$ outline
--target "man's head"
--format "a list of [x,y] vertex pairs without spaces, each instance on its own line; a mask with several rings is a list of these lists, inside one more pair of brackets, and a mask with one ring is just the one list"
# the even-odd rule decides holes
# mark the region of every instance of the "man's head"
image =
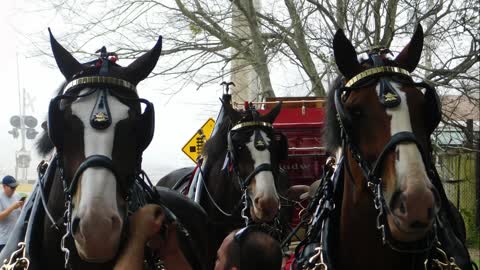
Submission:
[[266,233],[260,231],[254,227],[247,227],[230,233],[224,240],[217,253],[217,260],[215,266],[215,270],[278,270],[281,268],[282,258],[282,254],[280,246],[278,242]]
[[11,197],[15,191],[15,190],[18,185],[18,183],[14,177],[9,175],[6,175],[2,180],[2,184],[4,189],[4,193],[5,193],[7,197]]

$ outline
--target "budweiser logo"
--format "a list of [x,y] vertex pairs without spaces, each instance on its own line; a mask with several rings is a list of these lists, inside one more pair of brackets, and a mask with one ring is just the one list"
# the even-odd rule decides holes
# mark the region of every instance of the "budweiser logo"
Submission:
[[302,170],[309,169],[311,166],[311,164],[299,163],[290,163],[288,164],[281,164],[280,167],[285,170],[289,171],[296,170]]

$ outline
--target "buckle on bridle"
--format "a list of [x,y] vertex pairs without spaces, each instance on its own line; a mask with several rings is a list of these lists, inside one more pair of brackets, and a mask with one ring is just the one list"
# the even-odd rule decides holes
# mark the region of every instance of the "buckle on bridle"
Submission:
[[[308,263],[305,269],[306,270],[328,270],[328,266],[324,263],[323,256],[323,248],[321,244],[320,246],[315,248],[314,250],[317,251],[314,255],[309,258]],[[319,260],[318,261],[318,262],[315,261]]]

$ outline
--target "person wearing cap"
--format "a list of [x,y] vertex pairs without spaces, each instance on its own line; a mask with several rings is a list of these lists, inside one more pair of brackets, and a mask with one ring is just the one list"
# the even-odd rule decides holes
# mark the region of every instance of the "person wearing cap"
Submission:
[[0,192],[0,253],[5,245],[11,233],[20,214],[20,210],[24,203],[24,202],[19,195],[15,193],[18,183],[14,177],[7,175],[2,180],[3,192]]

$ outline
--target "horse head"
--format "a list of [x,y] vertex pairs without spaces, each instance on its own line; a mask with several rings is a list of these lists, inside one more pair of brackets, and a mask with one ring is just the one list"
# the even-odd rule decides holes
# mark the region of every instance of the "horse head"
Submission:
[[279,113],[281,108],[281,103],[277,104],[268,114],[260,115],[252,106],[242,113],[232,108],[231,104],[227,103],[224,106],[227,116],[230,118],[232,126],[227,135],[227,157],[233,169],[238,177],[241,189],[246,191],[247,196],[250,206],[250,216],[254,221],[267,222],[272,221],[277,214],[280,206],[279,199],[275,184],[275,179],[278,175],[279,162],[284,154],[286,139],[279,134],[274,132],[272,124]]
[[104,262],[112,260],[118,251],[127,216],[128,196],[140,168],[142,153],[149,144],[153,136],[154,126],[154,116],[153,105],[146,100],[139,98],[135,86],[149,75],[156,64],[161,52],[161,36],[153,48],[126,67],[122,67],[114,63],[116,59],[103,48],[99,59],[87,64],[81,64],[64,48],[60,45],[50,32],[51,44],[56,63],[67,81],[60,94],[50,101],[48,120],[48,134],[57,152],[67,205],[67,228],[73,236],[76,248],[80,257],[87,262]]
[[327,132],[330,149],[343,147],[346,154],[346,173],[354,182],[354,200],[360,201],[364,194],[374,195],[376,206],[385,219],[376,226],[387,227],[393,239],[402,242],[412,242],[425,238],[427,234],[431,230],[439,208],[438,193],[432,184],[430,135],[440,121],[441,113],[437,94],[434,89],[424,83],[415,83],[410,74],[416,67],[420,59],[423,43],[423,31],[420,24],[408,45],[393,59],[380,51],[370,53],[367,61],[359,62],[354,48],[341,29],[336,34],[333,41],[334,56],[339,70],[344,77],[330,94],[329,122],[335,122],[333,129]]

